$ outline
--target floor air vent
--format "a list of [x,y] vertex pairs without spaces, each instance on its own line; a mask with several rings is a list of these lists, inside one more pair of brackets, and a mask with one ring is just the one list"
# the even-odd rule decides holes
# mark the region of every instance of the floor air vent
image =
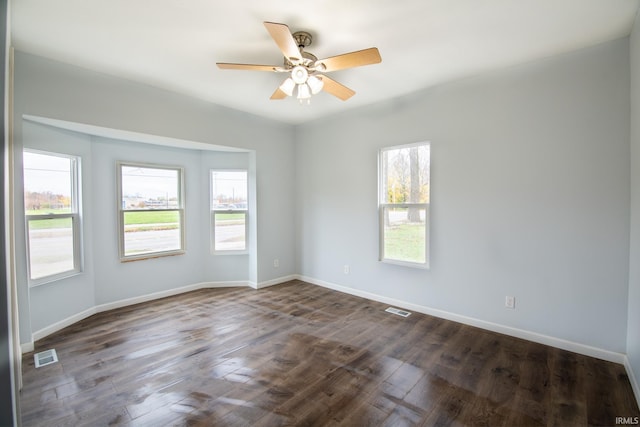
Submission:
[[398,315],[404,317],[408,317],[411,313],[407,311],[392,307],[390,307],[385,310],[385,311],[390,313]]
[[37,368],[58,362],[57,354],[55,349],[51,349],[35,354],[34,357],[35,363],[35,367]]

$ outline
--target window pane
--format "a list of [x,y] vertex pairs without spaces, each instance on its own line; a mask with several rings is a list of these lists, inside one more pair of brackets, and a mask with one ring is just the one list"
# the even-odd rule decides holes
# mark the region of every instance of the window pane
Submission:
[[179,199],[179,170],[175,169],[152,168],[148,167],[128,166],[123,165],[121,170],[122,188],[122,209],[175,209],[181,207]]
[[229,209],[247,210],[247,171],[211,171],[212,204],[211,208],[218,210]]
[[[79,235],[73,227],[78,227],[79,216],[69,214],[77,214],[76,193],[76,180],[79,158],[62,155],[41,153],[23,150],[24,199],[27,230],[28,248],[27,260],[29,267],[29,278],[33,281],[47,277],[80,270],[79,261],[76,257],[79,252]],[[47,218],[33,217],[39,215]]]
[[426,263],[426,209],[419,207],[400,208],[388,207],[383,207],[384,227],[384,234],[383,238],[384,246],[384,251],[383,258],[392,260],[416,263]]
[[127,164],[119,163],[121,184],[119,197],[121,210],[121,221],[120,228],[122,242],[121,253],[121,258],[142,259],[154,254],[161,256],[182,253],[184,246],[184,238],[182,229],[184,212],[183,208],[184,204],[182,191],[183,169],[179,167],[164,166]]
[[246,250],[246,212],[229,213],[217,212],[214,215],[215,251],[223,251]]
[[72,159],[68,158],[25,151],[23,155],[25,211],[27,215],[55,213],[67,213],[72,212]]
[[30,278],[33,280],[74,270],[74,242],[73,219],[69,217],[64,218],[28,220],[28,234]]
[[397,203],[429,203],[429,188],[430,148],[428,144],[384,150],[382,154],[382,169],[383,176],[381,202],[390,204]]
[[174,251],[182,249],[181,241],[180,222],[180,211],[177,210],[173,211],[144,211],[124,212],[124,256],[138,255],[156,252]]
[[[224,170],[211,170],[211,205],[213,222],[212,227],[213,239],[213,252],[226,251],[243,251],[247,250],[246,221],[248,184],[247,179],[248,175],[246,170],[242,171]],[[238,212],[220,212],[229,210]]]

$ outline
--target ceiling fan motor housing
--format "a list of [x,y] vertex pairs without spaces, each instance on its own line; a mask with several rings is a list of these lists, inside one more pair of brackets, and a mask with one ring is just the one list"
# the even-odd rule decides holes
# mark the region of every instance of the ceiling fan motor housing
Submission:
[[300,61],[300,64],[296,64],[292,63],[289,59],[285,57],[284,64],[286,68],[293,68],[297,65],[303,65],[307,67],[312,66],[317,62],[318,58],[314,55],[308,52],[304,51],[304,49],[312,44],[313,39],[310,33],[303,31],[299,31],[292,34],[292,36],[299,48],[302,57],[302,61]]
[[[314,55],[310,53],[305,51],[301,51],[302,61],[300,61],[301,65],[303,65],[309,67],[313,66],[318,60],[318,58]],[[285,68],[289,68],[290,69],[294,67],[295,65],[289,59],[285,57],[284,60],[284,64]]]
[[308,78],[309,74],[306,68],[300,65],[293,67],[291,74],[291,77],[296,84],[302,84],[306,82]]

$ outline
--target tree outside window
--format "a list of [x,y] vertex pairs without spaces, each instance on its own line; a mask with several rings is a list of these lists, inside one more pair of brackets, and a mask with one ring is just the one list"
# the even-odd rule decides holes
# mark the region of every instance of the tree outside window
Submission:
[[430,190],[430,146],[427,142],[409,145],[384,148],[380,153],[380,201],[379,205],[380,215],[380,257],[381,261],[424,267],[428,267],[429,262],[428,251],[429,206]]

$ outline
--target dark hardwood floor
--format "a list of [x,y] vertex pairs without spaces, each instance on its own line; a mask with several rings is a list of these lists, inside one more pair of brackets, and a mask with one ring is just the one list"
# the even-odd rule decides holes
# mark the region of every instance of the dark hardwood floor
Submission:
[[277,426],[281,425],[408,426],[480,425],[485,426],[615,426],[617,417],[636,417],[640,415],[624,366],[416,313],[406,318],[383,312],[386,305],[295,281],[257,291],[245,288],[207,289],[97,314],[35,343],[36,352],[56,348],[60,363],[35,369],[32,353],[24,355],[24,387],[21,396],[23,426],[103,426],[112,425],[171,426]]

